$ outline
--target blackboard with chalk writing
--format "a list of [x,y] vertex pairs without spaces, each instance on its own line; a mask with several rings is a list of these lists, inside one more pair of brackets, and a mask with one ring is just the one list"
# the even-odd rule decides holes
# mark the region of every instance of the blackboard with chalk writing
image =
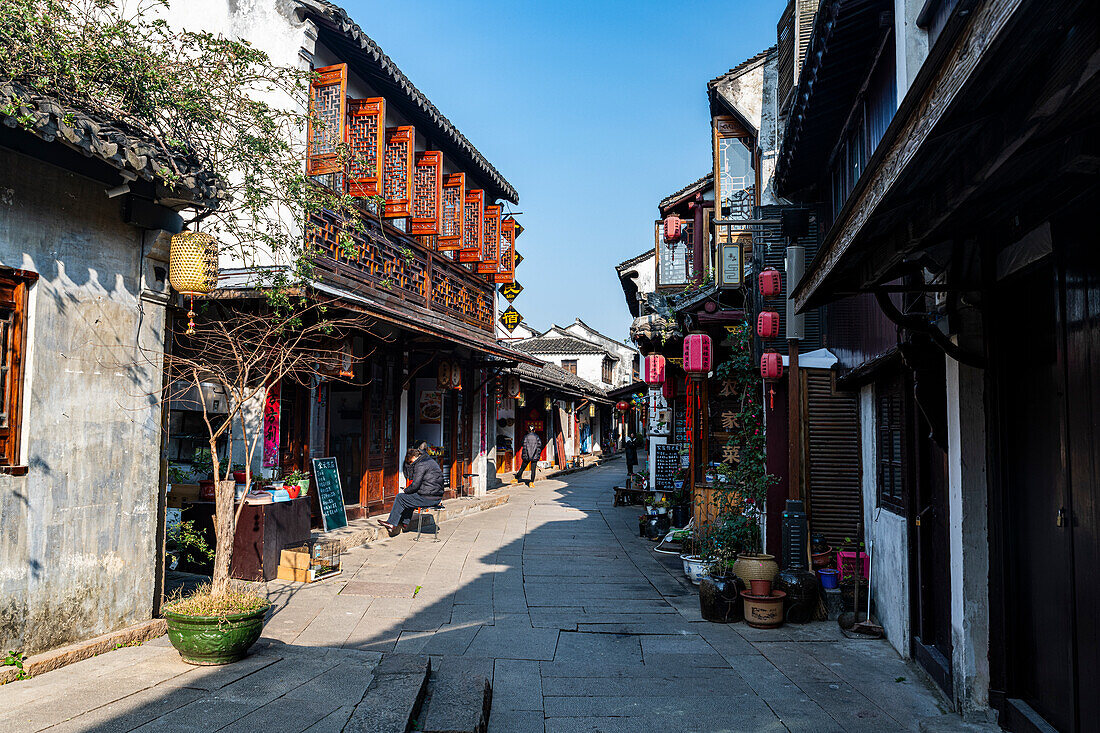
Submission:
[[314,478],[323,524],[325,531],[347,526],[347,521],[336,457],[313,459]]
[[654,490],[661,491],[673,491],[675,487],[674,483],[680,464],[680,445],[675,443],[655,445]]

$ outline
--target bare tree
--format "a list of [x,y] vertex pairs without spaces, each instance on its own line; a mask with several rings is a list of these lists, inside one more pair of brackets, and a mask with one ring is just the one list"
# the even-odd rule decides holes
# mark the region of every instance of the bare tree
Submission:
[[[169,401],[194,387],[199,397],[207,430],[215,485],[215,523],[216,545],[211,591],[217,597],[228,588],[234,536],[243,501],[234,509],[234,481],[230,480],[233,426],[238,424],[245,449],[246,483],[251,484],[251,463],[263,434],[263,426],[251,424],[245,413],[246,406],[273,385],[288,379],[307,387],[316,376],[324,375],[355,382],[356,366],[370,355],[353,356],[349,342],[353,335],[372,332],[373,319],[347,309],[334,307],[331,302],[306,296],[294,297],[290,305],[273,306],[261,295],[253,299],[214,299],[206,301],[195,321],[193,334],[181,328],[172,334],[173,348],[167,359]],[[229,402],[226,413],[214,413],[207,403],[201,384],[213,382],[225,388]],[[228,456],[219,455],[218,442],[226,435]]]

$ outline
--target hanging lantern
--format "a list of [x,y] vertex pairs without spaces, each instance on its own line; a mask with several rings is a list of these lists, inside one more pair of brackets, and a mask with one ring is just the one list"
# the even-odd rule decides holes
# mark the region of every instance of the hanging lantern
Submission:
[[517,407],[521,407],[521,408],[525,406],[526,402],[524,394],[521,393],[516,396],[516,403]]
[[662,355],[657,354],[645,356],[645,380],[648,385],[657,386],[664,383],[666,370],[666,358]]
[[758,314],[757,325],[757,335],[762,338],[777,338],[779,334],[780,316],[778,312],[770,311],[764,311]]
[[630,408],[630,403],[624,401],[620,401],[616,404],[616,408],[621,412],[627,412]]
[[667,243],[673,243],[679,241],[682,235],[682,223],[679,217],[675,215],[670,215],[664,219],[663,225],[664,235],[664,241]]
[[439,386],[445,388],[450,386],[452,377],[451,372],[451,362],[444,360],[439,363],[437,370],[437,379]]
[[670,400],[674,398],[675,394],[675,384],[673,379],[666,379],[662,387],[662,393],[665,400]]
[[596,407],[594,403],[589,403],[589,417],[593,419],[596,415]]
[[169,279],[172,287],[180,293],[189,296],[191,306],[188,312],[189,323],[186,334],[194,334],[193,295],[209,293],[215,288],[218,275],[218,259],[217,242],[210,234],[202,232],[182,232],[172,236],[170,242],[170,256]]
[[456,363],[451,363],[451,386],[457,390],[462,390],[462,371],[460,366]]
[[780,295],[782,287],[781,275],[778,270],[769,267],[760,272],[758,277],[760,294],[764,297],[774,297]]
[[760,371],[761,377],[767,380],[773,380],[781,378],[783,373],[783,368],[781,354],[774,352],[767,352],[762,355]]
[[552,409],[552,401],[550,397],[546,397],[544,400],[544,410],[548,412]]
[[684,338],[683,347],[684,370],[693,375],[703,375],[711,371],[712,361],[712,343],[710,337],[705,334],[690,334]]
[[511,398],[516,398],[520,393],[521,386],[519,378],[513,375],[507,378],[507,395]]

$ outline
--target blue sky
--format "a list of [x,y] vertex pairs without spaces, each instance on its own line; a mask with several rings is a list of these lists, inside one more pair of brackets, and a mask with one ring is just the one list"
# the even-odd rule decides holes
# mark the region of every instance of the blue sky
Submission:
[[772,44],[783,0],[735,0],[728,2],[515,1],[511,2],[407,0],[397,3],[342,0],[346,10],[415,83],[519,191],[524,232],[516,246],[525,258],[516,275],[525,290],[513,303],[530,324],[542,329],[554,322],[566,325],[578,317],[614,338],[625,339],[630,319],[613,266],[651,247],[656,204],[664,196],[705,174],[711,168],[706,81]]

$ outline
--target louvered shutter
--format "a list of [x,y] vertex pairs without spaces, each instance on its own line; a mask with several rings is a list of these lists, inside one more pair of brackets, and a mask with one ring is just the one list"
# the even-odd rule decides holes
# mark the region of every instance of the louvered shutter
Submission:
[[360,197],[376,196],[380,194],[380,173],[383,167],[385,104],[384,97],[347,100],[348,109],[346,127],[346,137],[350,157],[347,167],[347,190],[350,195]]
[[858,392],[836,391],[834,371],[822,369],[802,369],[803,378],[807,437],[805,449],[809,521],[811,532],[824,534],[829,543],[836,546],[857,535],[862,508],[861,493],[861,446],[859,432]]
[[440,251],[452,251],[461,249],[465,220],[465,173],[457,173],[446,176],[443,186],[441,209],[441,229],[437,244]]
[[314,70],[315,77],[310,83],[310,118],[307,123],[307,173],[314,176],[343,172],[343,164],[340,160],[339,146],[344,140],[344,131],[346,108],[347,64],[339,64]]
[[493,274],[497,271],[499,260],[500,231],[501,217],[501,205],[490,205],[485,207],[483,224],[481,256],[477,266],[477,272],[481,274]]
[[412,210],[408,232],[412,235],[437,235],[440,229],[440,212],[442,193],[442,153],[438,151],[427,151],[417,154],[414,170]]
[[505,217],[501,221],[500,256],[496,273],[493,279],[495,283],[514,283],[515,263],[515,252],[516,222],[512,217]]
[[414,129],[411,125],[387,129],[383,165],[383,180],[384,216],[388,218],[409,217],[411,212],[414,151]]
[[476,189],[466,193],[462,246],[459,252],[459,261],[465,263],[477,262],[481,255],[481,247],[484,211],[484,190]]

